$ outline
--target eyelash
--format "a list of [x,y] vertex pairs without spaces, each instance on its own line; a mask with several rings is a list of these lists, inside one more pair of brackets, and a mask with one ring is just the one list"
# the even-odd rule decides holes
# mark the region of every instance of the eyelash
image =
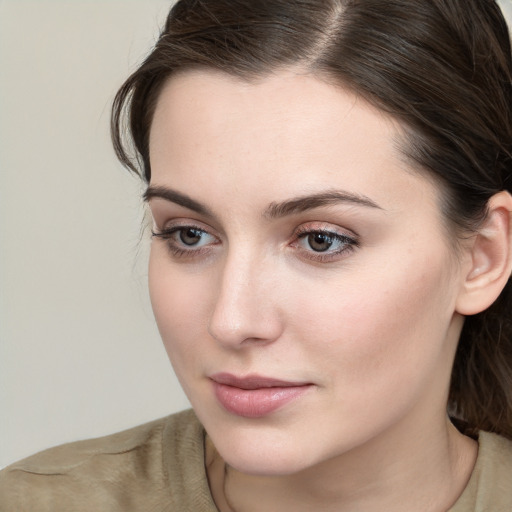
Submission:
[[[311,227],[301,227],[293,234],[294,240],[289,245],[299,250],[303,257],[313,261],[322,263],[332,261],[336,259],[344,253],[350,252],[359,247],[359,242],[356,237],[323,228],[312,229]],[[188,230],[193,230],[202,236],[206,235],[216,238],[204,229],[198,226],[190,224],[191,225],[179,225],[159,231],[152,231],[152,236],[166,241],[166,245],[171,254],[176,258],[194,258],[204,256],[210,249],[211,243],[204,247],[195,248],[192,245],[188,250],[183,247],[187,245],[179,245],[179,241],[175,240],[175,236]],[[316,251],[311,248],[310,250],[299,247],[300,242],[310,236],[321,235],[329,238],[332,243],[338,242],[342,246],[334,251]]]

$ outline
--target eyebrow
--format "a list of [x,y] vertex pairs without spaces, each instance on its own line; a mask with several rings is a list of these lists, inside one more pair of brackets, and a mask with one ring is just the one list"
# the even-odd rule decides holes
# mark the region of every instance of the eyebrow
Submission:
[[[301,196],[277,203],[272,201],[264,212],[264,216],[271,219],[283,217],[316,208],[341,203],[348,203],[371,208],[382,209],[379,205],[369,198],[363,195],[354,194],[346,191],[334,190],[329,190],[323,192]],[[203,215],[210,217],[215,217],[209,208],[197,201],[182,193],[164,186],[149,186],[143,195],[143,199],[147,202],[153,198],[161,198],[179,205]]]
[[363,195],[358,195],[346,191],[332,190],[315,194],[302,196],[294,198],[278,203],[271,203],[265,211],[265,216],[271,218],[276,218],[303,212],[315,208],[341,203],[348,203],[371,208],[382,209],[379,205],[369,198]]
[[147,202],[153,198],[161,198],[179,205],[203,215],[210,217],[214,217],[213,213],[206,206],[184,194],[164,186],[149,186],[143,195],[143,200]]

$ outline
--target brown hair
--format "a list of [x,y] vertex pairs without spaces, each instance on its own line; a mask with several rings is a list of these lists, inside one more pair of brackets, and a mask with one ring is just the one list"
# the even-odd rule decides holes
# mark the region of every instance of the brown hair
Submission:
[[[198,67],[213,68],[247,80],[255,79],[279,68],[295,65],[354,90],[368,101],[400,120],[406,131],[407,142],[402,149],[407,158],[442,183],[444,214],[456,233],[476,227],[485,216],[487,200],[499,190],[510,190],[512,182],[512,62],[509,31],[495,0],[181,0],[173,6],[154,50],[122,86],[115,99],[112,116],[112,134],[115,151],[123,164],[150,182],[149,135],[155,105],[164,82],[175,72]],[[510,281],[497,301],[483,313],[466,318],[454,363],[449,401],[449,412],[468,422],[471,427],[496,432],[512,438],[512,293]],[[127,131],[131,141],[124,140]]]

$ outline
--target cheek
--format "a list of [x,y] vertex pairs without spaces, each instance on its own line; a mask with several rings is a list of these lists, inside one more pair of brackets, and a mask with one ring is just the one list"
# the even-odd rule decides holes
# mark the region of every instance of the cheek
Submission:
[[151,250],[148,275],[149,289],[152,306],[157,325],[166,350],[178,375],[201,350],[201,343],[207,330],[209,286],[209,280],[202,274],[191,274],[181,271],[169,262],[168,256],[160,246]]
[[408,381],[413,386],[427,381],[432,374],[438,371],[439,362],[446,358],[447,333],[452,319],[454,288],[446,259],[440,256],[436,262],[435,256],[422,262],[415,259],[401,261],[385,271],[381,267],[363,272],[351,272],[337,280],[333,280],[329,286],[320,293],[314,289],[301,293],[296,303],[295,318],[301,321],[294,326],[296,336],[303,340],[316,368],[330,368],[324,375],[339,385],[327,387],[339,390],[351,390],[357,401],[357,395],[366,402],[371,395],[381,400],[387,393],[390,397]]

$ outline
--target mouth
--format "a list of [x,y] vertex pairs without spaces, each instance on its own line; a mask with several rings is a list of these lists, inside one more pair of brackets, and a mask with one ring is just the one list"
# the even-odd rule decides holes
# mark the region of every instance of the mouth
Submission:
[[214,393],[221,406],[227,411],[238,416],[249,418],[258,418],[268,415],[290,403],[298,399],[313,387],[312,383],[305,382],[294,382],[255,375],[239,377],[226,373],[220,373],[210,376]]

